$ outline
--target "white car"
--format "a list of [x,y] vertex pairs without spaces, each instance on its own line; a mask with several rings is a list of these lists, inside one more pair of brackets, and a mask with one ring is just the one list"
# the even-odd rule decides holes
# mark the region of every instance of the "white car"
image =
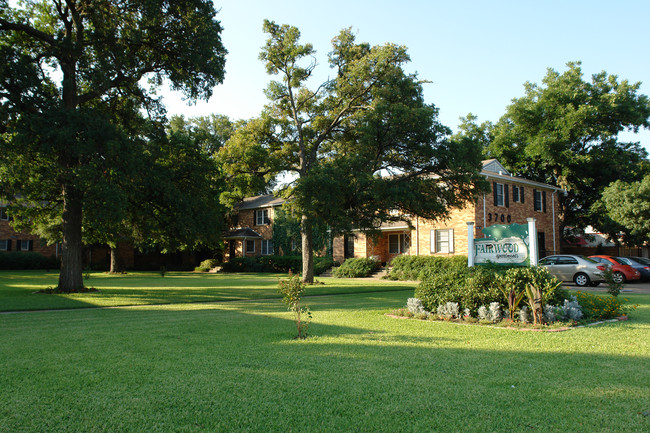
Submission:
[[603,272],[607,270],[607,266],[584,256],[563,254],[564,255],[554,255],[545,257],[540,260],[538,264],[547,268],[552,275],[562,281],[572,281],[578,286],[582,287],[589,286],[596,286],[605,281]]

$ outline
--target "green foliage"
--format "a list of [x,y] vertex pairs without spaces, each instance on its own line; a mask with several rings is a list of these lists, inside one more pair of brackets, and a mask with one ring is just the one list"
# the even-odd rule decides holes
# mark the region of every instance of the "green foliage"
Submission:
[[[294,214],[300,217],[300,229],[308,247],[303,266],[307,268],[315,247],[311,240],[313,227],[329,227],[333,234],[348,232],[353,228],[376,229],[383,221],[398,220],[389,210],[394,209],[432,219],[446,216],[450,210],[475,199],[485,187],[484,178],[479,175],[481,164],[481,147],[471,142],[449,140],[450,129],[439,123],[437,107],[424,102],[422,83],[416,75],[407,74],[403,68],[409,60],[405,47],[389,44],[377,46],[357,42],[350,29],[341,31],[332,41],[329,64],[333,71],[332,77],[312,91],[307,84],[316,66],[312,44],[300,44],[300,31],[294,27],[265,20],[264,27],[268,40],[260,55],[269,74],[277,76],[277,81],[272,81],[266,91],[269,102],[261,117],[250,121],[236,131],[221,152],[228,175],[244,177],[246,183],[285,172],[293,173],[297,179],[282,192]],[[304,269],[303,278],[310,280],[312,269]],[[392,176],[376,176],[383,171]]]
[[283,303],[287,305],[288,309],[294,313],[298,335],[297,336],[298,339],[306,339],[308,328],[312,318],[311,309],[307,306],[301,305],[301,300],[306,287],[297,274],[293,275],[290,271],[288,279],[279,280],[278,289],[283,298]]
[[[75,291],[83,287],[81,253],[85,235],[94,241],[92,233],[113,235],[107,242],[116,243],[124,214],[131,210],[129,198],[140,177],[134,175],[140,162],[150,160],[145,144],[152,140],[143,117],[145,112],[159,122],[164,116],[164,110],[154,91],[165,81],[191,99],[209,98],[215,85],[223,81],[226,51],[221,42],[221,30],[212,1],[203,0],[123,2],[117,7],[114,2],[101,0],[92,2],[21,2],[0,8],[0,115],[3,133],[0,139],[0,195],[19,198],[27,205],[21,218],[17,213],[16,223],[34,225],[40,233],[56,236],[64,243],[59,289]],[[156,201],[141,200],[137,204],[143,208],[156,207]],[[147,163],[140,165],[153,181],[162,179],[151,174]],[[165,215],[167,208],[150,210],[150,214]],[[163,224],[152,224],[154,230],[167,227]]]
[[5,270],[15,270],[38,269],[48,270],[53,269],[58,269],[60,264],[58,259],[55,256],[47,257],[35,252],[14,252],[10,253],[0,252],[0,269]]
[[388,278],[399,280],[422,280],[431,274],[440,273],[442,269],[462,269],[467,267],[467,256],[458,255],[441,257],[435,256],[423,256],[401,255],[394,258],[390,264],[391,269]]
[[199,266],[195,268],[196,273],[197,272],[207,272],[214,268],[220,264],[220,262],[215,259],[209,259],[202,261]]
[[611,268],[607,267],[605,271],[603,271],[603,275],[605,279],[607,286],[607,292],[613,296],[616,297],[619,295],[623,287],[623,282],[617,282],[614,277],[614,274]]
[[611,296],[601,296],[586,292],[578,291],[576,294],[577,300],[582,309],[585,320],[604,320],[611,319],[628,314],[636,306],[625,305],[626,299]]
[[640,245],[644,242],[650,242],[650,174],[647,174],[641,181],[635,182],[625,182],[618,180],[610,185],[604,190],[602,198],[609,216],[617,223],[626,228],[626,232],[637,241],[636,244]]
[[498,158],[511,172],[529,179],[563,187],[568,193],[557,196],[562,224],[560,231],[566,226],[583,228],[588,225],[601,228],[608,228],[615,234],[617,227],[608,222],[607,213],[600,210],[597,205],[605,188],[614,180],[639,181],[648,170],[647,153],[639,144],[619,141],[618,132],[650,127],[650,102],[647,96],[638,93],[641,83],[631,83],[604,72],[593,75],[590,81],[584,80],[579,62],[569,62],[564,73],[549,69],[541,85],[528,82],[525,86],[525,95],[514,100],[496,125],[487,127],[492,140],[487,149],[487,156]]
[[380,269],[381,265],[378,261],[372,258],[352,258],[347,260],[340,266],[333,269],[333,275],[338,278],[361,278],[368,277]]
[[[274,255],[270,256],[246,257],[236,257],[227,262],[222,263],[222,272],[270,272],[281,273],[292,272],[297,274],[301,272],[302,264],[302,256],[283,256]],[[314,257],[314,274],[319,275],[333,266],[333,261],[331,257]]]
[[[280,250],[286,255],[300,253],[302,249],[301,238],[301,227],[300,218],[285,210],[280,208],[275,211],[272,229],[273,233],[272,235],[274,246],[279,252]],[[312,247],[314,251],[319,252],[323,251],[329,247],[331,237],[327,226],[322,224],[314,224],[312,228]]]
[[479,308],[495,302],[505,306],[509,306],[510,293],[514,291],[513,308],[510,308],[511,318],[515,307],[522,300],[522,293],[528,285],[532,284],[540,289],[543,296],[544,302],[560,305],[568,296],[567,292],[559,288],[560,282],[551,276],[544,267],[522,268],[493,268],[478,266],[471,268],[464,266],[456,259],[449,258],[450,264],[456,266],[439,266],[430,268],[415,291],[415,297],[421,299],[423,304],[428,311],[436,311],[438,306],[451,302],[458,302],[461,310],[468,309],[474,317],[477,313]]

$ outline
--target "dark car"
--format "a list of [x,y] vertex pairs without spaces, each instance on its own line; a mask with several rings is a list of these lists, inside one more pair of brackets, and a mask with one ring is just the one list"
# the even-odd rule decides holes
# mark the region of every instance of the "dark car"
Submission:
[[610,266],[613,274],[612,277],[616,283],[624,283],[630,281],[637,280],[641,277],[639,271],[628,265],[623,263],[616,257],[605,255],[597,255],[593,256],[589,256],[590,259]]
[[650,260],[645,258],[639,257],[617,257],[618,260],[634,268],[639,272],[641,277],[641,281],[650,281]]

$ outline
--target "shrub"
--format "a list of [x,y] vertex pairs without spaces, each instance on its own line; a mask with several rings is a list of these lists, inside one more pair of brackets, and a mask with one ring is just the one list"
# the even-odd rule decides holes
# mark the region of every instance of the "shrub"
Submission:
[[298,334],[296,338],[303,339],[307,337],[307,330],[312,318],[311,311],[308,306],[301,305],[301,299],[305,289],[305,285],[300,279],[299,275],[295,274],[289,273],[289,278],[284,280],[279,280],[278,290],[283,296],[283,301],[290,311],[294,313]]
[[601,296],[589,293],[578,291],[576,294],[578,304],[582,307],[582,311],[586,320],[603,320],[615,318],[627,314],[636,307],[624,305],[625,299],[619,299],[618,297],[608,296]]
[[319,275],[326,271],[334,266],[334,262],[332,258],[333,257],[326,256],[322,257],[314,257],[314,274]]
[[391,270],[387,278],[399,280],[422,280],[428,276],[450,268],[459,269],[467,267],[467,256],[418,256],[402,255],[394,258],[390,264]]
[[442,304],[437,307],[437,312],[438,316],[449,319],[456,318],[460,318],[460,313],[459,304],[455,302],[447,302],[446,304]]
[[380,269],[380,263],[376,260],[372,258],[354,258],[346,260],[340,267],[334,269],[333,275],[338,278],[358,278],[367,277]]
[[[288,273],[286,272],[299,273],[302,271],[302,256],[286,256],[272,255],[270,256],[248,257],[239,257],[233,258],[228,262],[222,263],[222,271],[227,272],[265,272]],[[314,257],[314,274],[319,275],[334,265],[331,257]]]
[[207,272],[212,269],[216,267],[219,263],[216,259],[209,259],[202,261],[199,266],[195,268],[196,273],[197,272]]
[[407,308],[410,313],[415,314],[421,314],[426,313],[426,312],[422,303],[418,298],[409,298],[407,301]]
[[59,260],[53,256],[47,257],[35,252],[12,252],[10,253],[0,252],[0,269],[7,270],[18,270],[41,269],[46,270],[53,269],[57,269],[61,266]]

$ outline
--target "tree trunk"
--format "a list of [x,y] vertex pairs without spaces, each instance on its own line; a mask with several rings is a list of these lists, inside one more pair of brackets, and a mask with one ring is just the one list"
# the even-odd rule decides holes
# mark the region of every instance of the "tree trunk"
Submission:
[[61,268],[58,286],[59,291],[67,293],[80,291],[84,288],[83,284],[82,235],[82,202],[81,195],[75,188],[70,185],[64,185],[62,193],[63,201],[62,230],[63,234],[61,264]]
[[110,268],[109,273],[120,273],[123,271],[119,258],[119,252],[116,243],[116,247],[110,247]]
[[301,219],[302,256],[302,281],[310,284],[314,282],[314,272],[313,249],[313,233],[311,221],[309,220],[307,216],[303,215]]

